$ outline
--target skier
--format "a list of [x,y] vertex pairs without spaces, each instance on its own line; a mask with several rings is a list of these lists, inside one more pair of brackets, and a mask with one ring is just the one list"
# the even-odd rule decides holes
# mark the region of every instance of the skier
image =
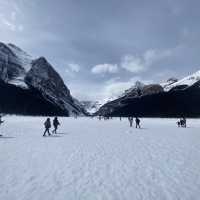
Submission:
[[[0,114],[0,125],[5,121],[2,121],[2,116]],[[0,136],[2,136],[1,133]]]
[[51,132],[57,134],[57,132],[56,132],[58,128],[58,127],[60,124],[57,117],[55,117],[53,121],[54,130]]
[[133,117],[128,117],[129,123],[130,123],[130,127],[132,127],[133,121]]
[[46,131],[50,137],[50,135],[51,135],[49,131],[49,130],[51,127],[51,123],[50,118],[47,118],[47,119],[44,124],[45,128],[45,132],[44,132],[43,136],[46,136]]
[[140,125],[140,120],[137,116],[135,120],[136,126],[136,128],[141,128]]

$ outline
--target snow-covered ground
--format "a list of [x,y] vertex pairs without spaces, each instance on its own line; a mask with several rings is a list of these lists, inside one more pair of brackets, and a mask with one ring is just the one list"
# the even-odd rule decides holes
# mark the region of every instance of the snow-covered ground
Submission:
[[7,200],[108,200],[198,200],[200,197],[200,120],[188,120],[188,128],[177,128],[175,123],[177,119],[142,119],[142,125],[143,129],[139,130],[128,127],[128,122],[124,119],[121,121],[117,119],[106,121],[100,121],[96,119],[84,118],[75,119],[73,118],[60,118],[61,124],[58,135],[49,137],[42,137],[44,118],[38,117],[4,117],[5,122],[0,129],[4,136],[0,138],[0,200]]

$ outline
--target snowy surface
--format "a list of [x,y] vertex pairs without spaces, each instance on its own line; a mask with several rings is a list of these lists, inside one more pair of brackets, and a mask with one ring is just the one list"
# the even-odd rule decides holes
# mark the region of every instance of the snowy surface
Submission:
[[20,87],[26,89],[29,87],[27,85],[24,81],[24,77],[17,77],[17,78],[10,80],[9,83]]
[[0,138],[0,169],[1,173],[0,184],[0,199],[5,200],[41,200],[45,199],[50,200],[128,200],[198,200],[200,196],[200,120],[188,120],[188,128],[177,128],[175,123],[177,119],[143,119],[142,122],[143,129],[139,130],[128,127],[128,123],[126,119],[115,119],[107,121],[98,121],[97,119],[83,118],[76,119],[72,118],[60,118],[61,125],[58,136],[42,137],[44,118],[38,117],[4,117],[5,123],[0,127],[0,131],[4,136]]

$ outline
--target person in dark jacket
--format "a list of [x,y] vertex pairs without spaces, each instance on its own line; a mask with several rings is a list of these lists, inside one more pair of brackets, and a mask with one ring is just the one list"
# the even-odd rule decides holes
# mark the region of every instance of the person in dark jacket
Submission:
[[55,117],[53,121],[54,130],[51,132],[57,134],[57,131],[58,127],[60,124],[57,117]]
[[186,128],[187,127],[186,118],[184,116],[182,120],[183,122],[183,126],[182,127]]
[[[0,126],[4,121],[2,120],[2,116],[0,116]],[[0,136],[2,136],[1,133]]]
[[136,126],[136,128],[141,128],[140,125],[140,120],[137,116],[135,120]]
[[177,121],[178,128],[179,127],[181,127],[181,120]]
[[44,132],[43,136],[47,136],[46,135],[47,132],[49,136],[51,135],[49,131],[51,127],[51,123],[50,118],[47,118],[47,119],[44,124],[45,128],[45,132]]
[[0,126],[4,121],[2,120],[2,116],[0,114]]

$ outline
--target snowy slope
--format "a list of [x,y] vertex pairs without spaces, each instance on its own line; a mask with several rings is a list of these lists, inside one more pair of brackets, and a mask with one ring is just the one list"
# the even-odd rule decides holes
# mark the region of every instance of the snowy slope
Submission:
[[27,73],[31,68],[31,63],[33,59],[30,55],[18,47],[13,44],[7,44],[8,48],[10,48],[13,52],[18,58],[19,65],[23,66]]
[[171,78],[169,79],[165,82],[161,82],[160,84],[164,89],[169,86],[179,81],[178,80],[177,78]]
[[194,84],[195,83],[200,80],[200,71],[197,71],[197,72],[182,79],[176,82],[165,87],[164,86],[165,91],[168,91],[177,86],[183,85],[190,86]]
[[44,118],[20,117],[6,117],[5,122],[0,130],[5,136],[0,139],[0,169],[1,173],[0,186],[0,199],[5,200],[39,200],[43,199],[54,200],[78,200],[76,199],[90,200],[199,200],[200,192],[200,175],[199,171],[200,161],[200,133],[199,135],[200,124],[200,120],[189,120],[188,123],[190,127],[185,129],[176,127],[176,119],[146,119],[142,120],[143,129],[137,130],[133,128],[129,128],[127,119],[104,121],[99,121],[95,119],[84,118],[80,118],[76,120],[72,118],[60,118],[61,126],[59,129],[60,135],[42,138]]
[[21,64],[20,60],[10,47],[10,46],[1,42],[0,43],[0,70],[1,72],[0,77],[3,81],[17,85],[24,87],[28,87],[27,86],[24,82],[25,72],[25,70]]
[[82,101],[80,102],[81,104],[89,114],[92,114],[97,112],[98,110],[102,105],[99,101]]
[[[26,72],[27,72],[31,69],[31,65],[32,59],[30,55],[29,55],[18,47],[12,44],[8,44],[0,43],[0,59],[6,63],[4,65],[8,68],[9,72],[8,73],[13,72],[11,71],[16,71],[15,75],[9,78],[7,82],[14,85],[24,88],[28,88],[27,84],[24,81],[25,75],[26,77]],[[12,67],[9,66],[13,65],[12,66]]]

